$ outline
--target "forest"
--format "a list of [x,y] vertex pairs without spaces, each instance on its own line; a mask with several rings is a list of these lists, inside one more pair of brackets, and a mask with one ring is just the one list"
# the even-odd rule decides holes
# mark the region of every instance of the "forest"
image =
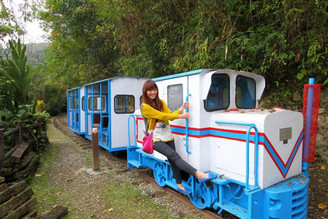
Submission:
[[10,36],[13,40],[1,46],[0,89],[0,110],[8,109],[15,111],[20,104],[37,104],[36,100],[42,100],[44,109],[53,116],[65,110],[65,101],[66,90],[84,84],[103,79],[122,75],[129,76],[152,77],[168,75],[203,68],[226,68],[252,72],[262,75],[266,78],[266,93],[276,102],[293,97],[295,90],[301,90],[310,77],[315,77],[317,83],[327,86],[328,64],[328,2],[324,0],[309,1],[305,0],[253,0],[245,1],[239,0],[223,1],[209,0],[205,1],[195,0],[145,0],[141,1],[129,0],[56,0],[36,1],[24,0],[22,7],[23,19],[38,19],[42,21],[43,28],[51,32],[48,39],[50,43],[41,61],[34,65],[24,60],[26,56],[23,43],[18,42],[24,32],[12,15],[11,8],[7,8],[1,0],[0,36]]

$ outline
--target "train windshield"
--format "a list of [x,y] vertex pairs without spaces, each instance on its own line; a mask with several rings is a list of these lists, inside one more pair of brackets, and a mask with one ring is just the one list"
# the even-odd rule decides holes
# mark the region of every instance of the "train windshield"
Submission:
[[255,107],[256,103],[255,96],[256,98],[256,84],[254,79],[239,75],[236,80],[236,104],[237,108],[250,109]]
[[206,111],[212,111],[226,109],[229,107],[229,101],[230,97],[229,90],[229,84],[230,84],[229,80],[229,76],[226,74],[213,74],[211,80],[211,85],[206,99],[204,102],[204,106]]
[[168,99],[168,106],[171,111],[175,111],[180,108],[183,103],[183,88],[182,84],[177,84],[175,85],[170,85],[167,87]]

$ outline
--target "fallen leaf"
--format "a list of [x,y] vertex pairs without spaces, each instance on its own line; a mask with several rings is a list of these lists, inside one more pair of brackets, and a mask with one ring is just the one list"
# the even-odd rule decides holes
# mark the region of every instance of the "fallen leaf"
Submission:
[[72,180],[71,179],[67,179],[66,182],[67,184],[68,182],[68,184],[72,182]]
[[300,181],[301,184],[306,184],[306,182],[304,181]]
[[39,174],[35,174],[35,177],[41,177],[43,175]]
[[107,210],[103,210],[102,213],[103,214],[104,214],[109,210],[105,209]]
[[303,178],[306,178],[308,176],[301,174],[299,175]]
[[115,209],[111,208],[107,210],[110,212],[114,210]]
[[321,166],[321,170],[325,170],[327,168],[325,166]]
[[126,168],[122,169],[120,169],[115,172],[117,173],[127,172],[129,170]]
[[328,207],[325,203],[321,203],[319,204],[318,205],[319,210],[320,209],[324,209]]

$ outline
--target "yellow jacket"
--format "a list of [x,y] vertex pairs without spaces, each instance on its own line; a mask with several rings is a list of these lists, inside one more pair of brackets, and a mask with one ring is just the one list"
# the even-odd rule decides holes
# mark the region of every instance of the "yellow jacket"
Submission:
[[161,111],[159,111],[155,109],[148,104],[143,103],[141,107],[141,113],[143,116],[144,117],[148,119],[148,125],[149,125],[148,129],[151,130],[156,120],[159,122],[163,122],[167,125],[169,125],[169,121],[167,120],[171,120],[171,121],[179,118],[179,114],[181,113],[180,109],[177,110],[173,112],[169,109],[165,102],[166,101],[161,100],[163,104],[163,110]]

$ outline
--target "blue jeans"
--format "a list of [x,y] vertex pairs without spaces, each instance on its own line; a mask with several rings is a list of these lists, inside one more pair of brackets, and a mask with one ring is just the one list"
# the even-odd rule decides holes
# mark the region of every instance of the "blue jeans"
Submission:
[[181,184],[181,174],[180,170],[182,170],[194,176],[197,170],[189,164],[182,159],[176,151],[175,149],[175,145],[174,141],[165,142],[159,141],[154,143],[154,149],[158,152],[166,156],[167,157],[172,169],[173,175],[175,179],[177,184]]

